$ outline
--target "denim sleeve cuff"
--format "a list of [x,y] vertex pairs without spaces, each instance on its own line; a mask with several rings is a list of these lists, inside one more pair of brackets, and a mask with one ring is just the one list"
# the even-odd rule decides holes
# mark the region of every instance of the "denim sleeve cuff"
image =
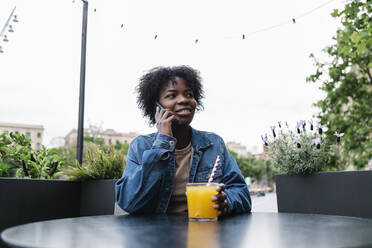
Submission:
[[162,159],[166,159],[169,157],[169,153],[172,152],[174,152],[177,141],[177,139],[171,136],[166,135],[164,134],[160,134],[158,133],[154,142],[152,146],[153,149],[155,149],[159,148],[163,150],[160,157]]
[[226,201],[226,213],[227,215],[231,213],[232,211],[232,204],[230,198],[229,200],[229,196],[226,192],[225,190],[226,196],[227,194]]

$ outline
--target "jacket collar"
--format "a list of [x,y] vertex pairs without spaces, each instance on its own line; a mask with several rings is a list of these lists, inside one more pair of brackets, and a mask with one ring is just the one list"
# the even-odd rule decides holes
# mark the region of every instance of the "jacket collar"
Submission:
[[[204,150],[210,147],[211,146],[213,146],[213,144],[211,141],[208,137],[206,132],[200,131],[195,129],[191,127],[192,135],[191,142],[193,147],[197,150]],[[147,136],[150,136],[152,140],[152,144],[156,138],[157,133],[153,133]]]
[[205,132],[202,132],[198,130],[191,128],[192,132],[192,138],[191,142],[193,147],[194,147],[198,150],[204,150],[208,148],[213,145],[213,144],[207,136]]

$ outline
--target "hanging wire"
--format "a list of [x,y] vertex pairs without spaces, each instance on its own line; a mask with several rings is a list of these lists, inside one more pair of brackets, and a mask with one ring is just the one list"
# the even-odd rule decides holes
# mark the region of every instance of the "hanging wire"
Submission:
[[310,14],[323,7],[337,0],[331,0],[329,1],[328,1],[318,6],[313,9],[309,10],[309,11],[302,14],[297,17],[296,16],[296,20],[299,19],[300,19]]
[[[9,42],[9,40],[6,34],[4,33],[7,31],[9,32],[10,33],[14,32],[13,26],[9,24],[14,14],[13,22],[17,23],[18,21],[14,13],[16,8],[16,5],[11,12],[11,13],[0,32],[0,38],[3,37],[2,41],[5,42]],[[0,45],[0,53],[4,53],[4,51],[2,47]],[[7,30],[7,29],[9,26],[9,29]]]
[[4,31],[5,32],[7,27],[8,27],[10,21],[15,11],[16,7],[17,6],[15,6],[12,11],[6,22],[3,27],[0,33],[0,37],[4,35]]
[[[238,37],[240,36],[242,40],[246,40],[248,38],[247,37],[255,35],[260,33],[265,32],[287,25],[292,24],[296,24],[298,20],[304,18],[309,15],[318,10],[328,5],[333,2],[337,1],[341,1],[339,0],[330,0],[328,1],[323,3],[310,10],[303,13],[297,16],[293,16],[293,17],[279,23],[269,26],[258,29],[254,31],[240,34]],[[201,37],[196,38],[198,39],[193,39],[193,42],[196,43],[200,42],[201,40],[205,40],[205,38]],[[234,35],[230,36],[225,36],[224,39],[234,39],[238,36],[237,35]],[[342,2],[353,1],[351,0],[342,0]],[[158,37],[159,36],[155,35],[154,39],[157,39]],[[190,41],[192,40],[191,38]]]
[[246,36],[251,36],[255,34],[271,30],[282,26],[287,25],[291,23],[296,24],[296,20],[303,18],[306,16],[307,16],[319,9],[337,0],[330,0],[300,15],[296,17],[293,17],[293,18],[271,26],[260,29],[257,30],[247,34]]

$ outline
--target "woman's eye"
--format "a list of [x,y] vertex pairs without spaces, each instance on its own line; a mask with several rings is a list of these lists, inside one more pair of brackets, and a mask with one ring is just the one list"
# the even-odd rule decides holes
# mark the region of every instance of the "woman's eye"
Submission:
[[175,96],[175,94],[170,94],[166,96],[169,98],[174,98]]
[[193,93],[189,93],[188,92],[187,97],[192,98],[194,97]]

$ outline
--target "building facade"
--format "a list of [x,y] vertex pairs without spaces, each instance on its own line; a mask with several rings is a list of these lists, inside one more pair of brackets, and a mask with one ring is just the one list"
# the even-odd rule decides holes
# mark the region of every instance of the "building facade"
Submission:
[[[84,136],[99,138],[103,139],[104,143],[108,145],[115,145],[117,141],[121,143],[127,143],[129,144],[132,140],[138,136],[139,136],[139,133],[134,132],[124,133],[116,132],[116,131],[112,129],[108,129],[101,131],[92,130],[89,128],[85,129],[84,130]],[[76,145],[77,141],[77,131],[76,129],[72,129],[65,137],[65,146],[67,146],[72,147]]]
[[246,146],[242,145],[241,144],[237,142],[231,141],[232,142],[227,142],[226,145],[230,150],[236,153],[240,156],[245,157],[252,157],[253,155],[247,150]]
[[8,123],[0,122],[0,133],[10,133],[12,132],[18,134],[24,134],[27,138],[31,139],[31,144],[32,148],[38,149],[41,148],[43,138],[43,134],[44,128],[42,125],[32,125],[26,124]]

